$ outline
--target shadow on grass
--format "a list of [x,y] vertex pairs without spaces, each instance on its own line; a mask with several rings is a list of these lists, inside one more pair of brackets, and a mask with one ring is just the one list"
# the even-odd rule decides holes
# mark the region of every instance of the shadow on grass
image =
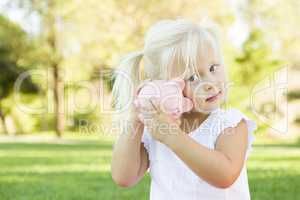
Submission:
[[4,168],[8,169],[12,167],[17,170],[21,170],[21,167],[26,167],[26,169],[30,169],[32,167],[38,167],[43,169],[47,169],[47,167],[53,167],[55,168],[60,167],[77,166],[77,168],[81,166],[88,165],[104,165],[110,163],[111,156],[112,144],[106,143],[88,142],[84,142],[73,144],[59,144],[37,143],[21,143],[0,143],[0,154],[2,158],[0,164],[0,170]]

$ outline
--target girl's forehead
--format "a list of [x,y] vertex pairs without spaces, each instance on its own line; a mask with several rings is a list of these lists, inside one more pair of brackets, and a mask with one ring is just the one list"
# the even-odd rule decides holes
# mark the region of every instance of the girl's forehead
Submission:
[[221,62],[220,55],[218,50],[215,45],[209,42],[206,42],[201,45],[198,45],[197,51],[193,54],[195,55],[190,55],[184,56],[184,54],[176,54],[170,64],[171,72],[171,78],[176,77],[187,78],[191,75],[195,73],[200,73],[206,70],[212,64],[216,64]]

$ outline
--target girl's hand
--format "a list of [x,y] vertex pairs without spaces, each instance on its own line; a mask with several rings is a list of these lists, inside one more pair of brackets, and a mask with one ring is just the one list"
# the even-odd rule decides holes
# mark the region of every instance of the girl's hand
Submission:
[[162,143],[167,143],[179,134],[182,134],[180,127],[181,122],[180,118],[177,119],[172,117],[171,115],[167,114],[161,110],[160,111],[160,106],[155,105],[153,101],[149,98],[149,104],[150,102],[152,106],[151,110],[144,111],[146,110],[140,110],[140,114],[143,115],[144,119],[144,124],[147,128],[148,132],[149,131],[153,138],[161,142]]
[[151,81],[151,79],[149,79],[142,82],[142,83],[135,88],[133,96],[133,100],[130,106],[129,107],[130,112],[129,113],[130,116],[127,116],[133,120],[131,121],[133,121],[140,124],[140,123],[143,124],[143,123],[138,116],[140,112],[141,109],[140,108],[137,103],[137,97],[140,90],[146,82]]
[[142,128],[144,127],[144,123],[142,122],[138,116],[140,112],[138,111],[140,110],[135,104],[135,100],[137,96],[137,92],[138,88],[137,87],[134,93],[133,100],[133,102],[132,100],[128,108],[129,109],[128,116],[126,116],[126,120],[130,122],[131,123],[130,126],[131,127],[133,128],[134,134],[132,135],[136,135],[136,130],[140,128],[140,127]]
[[129,114],[128,119],[132,122],[140,124],[143,124],[141,120],[140,120],[138,116],[139,114],[139,110],[134,104],[134,102],[130,104],[129,107]]

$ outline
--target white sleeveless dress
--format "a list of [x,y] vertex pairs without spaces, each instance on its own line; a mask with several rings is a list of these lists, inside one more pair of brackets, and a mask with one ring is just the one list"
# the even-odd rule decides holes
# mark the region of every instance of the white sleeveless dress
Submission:
[[[152,137],[145,127],[144,130],[142,141],[149,155],[150,165],[148,172],[150,172],[151,179],[150,200],[249,200],[250,198],[246,166],[246,162],[237,180],[229,187],[224,189],[215,187],[209,184],[194,173],[183,161],[178,158],[176,154],[165,145],[152,138]],[[248,128],[248,147],[246,155],[246,161],[250,151],[254,138],[253,132],[256,128],[256,123],[247,117],[237,109],[231,109],[225,110],[218,108],[212,112],[208,117],[199,127],[189,134],[189,136],[199,143],[211,149],[215,148],[217,138],[222,131],[223,130],[229,127],[235,127],[243,118],[247,122]]]

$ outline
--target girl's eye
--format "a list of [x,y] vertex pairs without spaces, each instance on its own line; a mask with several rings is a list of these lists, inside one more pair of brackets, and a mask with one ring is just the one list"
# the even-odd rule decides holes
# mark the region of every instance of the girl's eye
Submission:
[[187,80],[192,81],[198,80],[198,76],[197,78],[196,74],[194,74]]
[[217,64],[213,64],[212,66],[211,64],[209,71],[212,72],[216,72],[218,68],[219,65]]

